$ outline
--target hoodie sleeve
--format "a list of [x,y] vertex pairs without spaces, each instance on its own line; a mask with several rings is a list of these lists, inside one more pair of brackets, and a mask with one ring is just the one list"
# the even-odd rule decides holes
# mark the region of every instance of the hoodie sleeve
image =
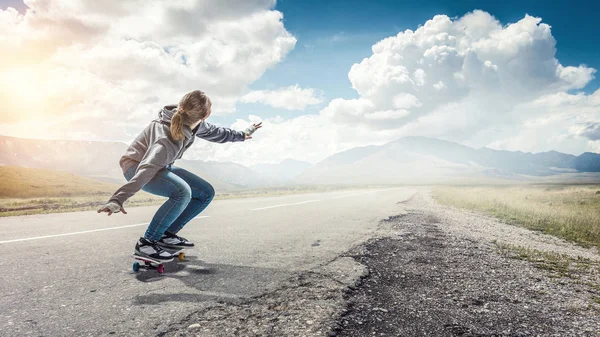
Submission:
[[196,134],[197,137],[213,142],[221,143],[230,142],[237,142],[245,140],[245,136],[244,132],[230,129],[231,128],[220,127],[216,126],[205,121],[200,124],[200,128]]
[[178,152],[177,146],[167,138],[162,138],[157,140],[154,144],[149,147],[141,161],[134,176],[127,183],[117,190],[109,200],[118,202],[123,207],[124,202],[136,193],[155,176],[157,172],[175,159],[175,156]]

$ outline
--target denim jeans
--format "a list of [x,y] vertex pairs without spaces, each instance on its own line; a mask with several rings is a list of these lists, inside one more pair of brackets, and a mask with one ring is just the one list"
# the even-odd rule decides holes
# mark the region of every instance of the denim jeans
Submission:
[[[145,238],[151,240],[159,240],[166,231],[175,234],[179,232],[186,224],[205,209],[213,199],[215,194],[214,188],[205,180],[184,169],[173,166],[168,166],[158,171],[158,172],[149,182],[142,187],[143,191],[170,198],[157,210],[144,235]],[[138,164],[129,169],[124,175],[128,182],[135,174]]]

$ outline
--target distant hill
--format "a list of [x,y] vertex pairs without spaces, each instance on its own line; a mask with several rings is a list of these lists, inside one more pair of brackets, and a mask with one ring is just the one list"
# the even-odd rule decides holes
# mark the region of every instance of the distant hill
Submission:
[[553,175],[564,172],[596,172],[600,169],[599,154],[584,154],[578,157],[553,151],[534,154],[517,151],[507,151],[484,148],[476,149],[450,142],[437,139],[421,137],[406,137],[387,145],[397,144],[404,150],[430,155],[450,162],[462,164],[476,164],[488,168],[498,169],[510,174],[519,174],[535,176]]
[[593,153],[587,152],[575,158],[572,167],[579,172],[600,172],[600,155]]
[[[379,146],[371,146],[355,148],[339,153],[327,158],[298,177],[297,181],[301,183],[326,184],[369,183],[440,183],[452,180],[463,181],[467,178],[473,180],[482,180],[497,179],[517,181],[530,180],[540,180],[534,177],[547,177],[569,173],[600,172],[600,154],[586,153],[579,156],[565,154],[554,151],[535,154],[516,151],[503,151],[486,148],[476,149],[455,143],[432,138],[420,137],[407,137]],[[571,180],[575,175],[569,175]]]
[[64,172],[47,169],[30,168],[10,166],[0,166],[0,198],[29,198],[52,197],[61,197],[95,195],[105,195],[110,196],[120,187],[119,185],[100,181]]
[[271,184],[284,184],[292,182],[297,177],[314,166],[310,163],[291,159],[287,159],[281,162],[273,164],[269,163],[257,164],[250,167],[252,169],[265,179],[268,179]]
[[242,165],[233,163],[221,162],[208,162],[197,160],[187,160],[181,159],[175,162],[176,166],[183,168],[197,175],[212,184],[216,190],[230,191],[241,190],[266,184],[264,180],[254,171]]
[[18,138],[14,137],[0,136],[0,165],[19,166],[33,168],[41,168],[72,173],[110,182],[117,183],[125,181],[118,163],[119,159],[126,149],[128,144],[117,142],[82,141],[54,140],[42,140]]
[[204,171],[210,175],[215,177],[220,180],[227,183],[245,187],[252,187],[265,186],[269,185],[269,179],[260,175],[259,173],[243,165],[229,162],[201,161],[197,164],[200,165]]

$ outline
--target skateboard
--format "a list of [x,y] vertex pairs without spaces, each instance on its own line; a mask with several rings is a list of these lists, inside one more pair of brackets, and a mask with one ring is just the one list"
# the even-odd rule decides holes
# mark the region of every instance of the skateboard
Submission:
[[[150,269],[156,269],[159,274],[164,273],[164,264],[167,262],[157,260],[147,257],[138,255],[134,253],[133,255],[135,260],[139,260],[134,262],[132,267],[134,272],[138,272],[142,268],[147,270]],[[184,249],[170,248],[162,247],[166,250],[173,255],[174,258],[176,258],[180,261],[185,261],[185,256]],[[142,264],[137,261],[142,261]]]

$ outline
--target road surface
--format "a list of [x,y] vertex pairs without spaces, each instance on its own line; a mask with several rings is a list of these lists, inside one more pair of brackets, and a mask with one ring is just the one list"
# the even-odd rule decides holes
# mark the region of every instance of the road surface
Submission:
[[289,196],[215,201],[199,216],[190,222],[180,234],[196,243],[196,248],[188,252],[187,261],[167,263],[165,273],[161,277],[154,271],[132,272],[132,254],[136,241],[143,232],[158,206],[130,208],[127,214],[100,215],[94,211],[0,218],[0,247],[5,257],[0,263],[2,273],[0,285],[0,336],[134,336],[146,336],[161,333],[193,312],[205,308],[216,301],[233,301],[259,295],[274,289],[293,274],[327,263],[352,247],[369,239],[381,220],[397,213],[400,207],[397,203],[408,199],[416,192],[410,188],[393,188],[293,195]]

